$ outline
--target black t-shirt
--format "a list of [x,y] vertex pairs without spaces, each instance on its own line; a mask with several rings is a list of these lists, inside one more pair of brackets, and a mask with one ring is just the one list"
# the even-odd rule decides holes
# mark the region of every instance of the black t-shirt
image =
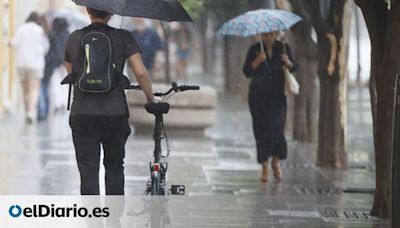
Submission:
[[[91,115],[114,116],[127,116],[129,115],[124,88],[117,86],[107,93],[99,93],[97,94],[81,92],[75,83],[73,100],[71,108],[71,115]],[[117,66],[117,69],[121,72],[123,71],[126,60],[131,56],[141,51],[141,50],[137,42],[130,32],[120,29],[116,29],[103,24],[92,24],[92,28],[104,28],[106,29],[112,43],[114,60]],[[76,30],[68,38],[65,49],[65,61],[73,64],[73,72],[83,72],[83,62],[79,61],[78,55],[80,54],[80,48],[81,39],[85,33],[83,30]]]

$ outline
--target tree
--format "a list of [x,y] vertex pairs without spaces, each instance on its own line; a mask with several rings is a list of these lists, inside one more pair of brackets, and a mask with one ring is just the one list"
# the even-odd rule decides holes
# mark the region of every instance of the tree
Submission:
[[318,137],[317,165],[323,167],[342,168],[346,168],[348,164],[346,149],[346,128],[347,124],[346,115],[346,93],[347,71],[348,48],[351,12],[350,1],[344,0],[325,1],[303,0],[310,10],[311,21],[316,31],[318,40],[318,57],[319,61],[318,72],[320,83],[320,105],[319,114]]
[[391,218],[392,224],[392,228],[396,228],[400,226],[400,216],[397,215],[400,211],[400,168],[398,164],[400,164],[400,152],[399,154],[400,148],[400,84],[398,79],[396,85],[395,93],[396,99],[395,97],[394,120],[394,127],[393,136],[394,142],[393,142],[392,173],[392,201],[391,199],[392,205],[392,210],[391,208],[392,214]]
[[180,0],[180,2],[191,16],[193,18],[199,18],[200,14],[205,10],[205,0]]
[[376,185],[374,197],[374,202],[371,214],[383,218],[391,218],[391,206],[391,155],[393,142],[392,138],[393,122],[393,110],[395,79],[396,75],[400,70],[400,59],[398,56],[398,50],[400,47],[400,40],[398,37],[400,33],[400,0],[387,1],[391,6],[389,11],[388,6],[383,0],[356,0],[356,4],[361,8],[368,29],[371,42],[371,65],[370,88],[373,117],[375,157],[376,167]]
[[[300,57],[301,64],[300,67],[309,68],[300,70],[298,75],[303,87],[302,91],[306,95],[300,95],[297,99],[297,109],[303,110],[303,113],[298,114],[294,123],[304,128],[305,123],[312,124],[312,120],[303,121],[309,115],[313,115],[307,110],[308,102],[312,102],[312,97],[316,92],[309,93],[307,90],[316,88],[306,86],[313,86],[312,81],[304,84],[304,77],[309,77],[314,74],[313,55],[313,45],[310,37],[311,31],[311,26],[315,29],[317,36],[317,54],[318,64],[317,71],[320,84],[320,92],[319,113],[318,136],[317,165],[322,167],[341,168],[346,168],[348,164],[346,150],[346,96],[347,66],[350,20],[351,12],[348,0],[305,0],[299,1],[293,0],[289,0],[291,4],[289,7],[304,18],[303,22],[293,28],[295,40],[295,48]],[[295,127],[294,137],[300,137],[306,134]],[[285,1],[279,0],[280,6],[285,5]],[[310,74],[305,76],[302,74]]]
[[[319,91],[318,93],[317,70],[318,63],[317,54],[317,46],[311,37],[312,31],[312,24],[310,16],[310,10],[304,1],[293,0],[289,0],[292,11],[304,19],[291,29],[291,33],[293,37],[292,45],[300,67],[296,73],[296,77],[300,85],[301,93],[295,97],[294,110],[293,133],[293,139],[303,142],[317,142],[317,125],[318,101]],[[285,10],[290,10],[283,1],[277,1],[278,8]]]

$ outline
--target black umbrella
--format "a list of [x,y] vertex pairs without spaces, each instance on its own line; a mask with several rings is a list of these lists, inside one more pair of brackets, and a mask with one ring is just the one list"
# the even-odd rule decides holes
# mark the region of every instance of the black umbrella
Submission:
[[179,1],[175,0],[72,0],[75,4],[92,8],[123,16],[136,17],[155,19],[165,21],[173,21],[192,22],[192,19],[180,3]]

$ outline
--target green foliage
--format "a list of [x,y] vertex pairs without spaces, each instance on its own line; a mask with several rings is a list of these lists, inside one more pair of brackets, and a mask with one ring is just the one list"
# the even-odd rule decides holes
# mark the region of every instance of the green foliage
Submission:
[[385,0],[385,2],[386,2],[388,6],[388,10],[392,9],[391,8],[391,0]]
[[219,19],[223,20],[227,20],[232,18],[238,15],[244,11],[246,10],[246,6],[247,0],[206,0],[206,7],[215,13]]
[[180,2],[188,12],[193,19],[194,19],[198,18],[201,13],[205,10],[205,4],[204,6],[205,0],[180,0]]
[[220,23],[227,21],[249,10],[266,7],[271,0],[198,0],[204,2],[204,7],[205,5],[206,10],[213,12],[216,16]]
[[198,18],[205,10],[210,11],[214,13],[217,17],[220,22],[224,22],[245,12],[245,11],[266,6],[269,0],[179,0],[184,7],[189,13],[193,19]]

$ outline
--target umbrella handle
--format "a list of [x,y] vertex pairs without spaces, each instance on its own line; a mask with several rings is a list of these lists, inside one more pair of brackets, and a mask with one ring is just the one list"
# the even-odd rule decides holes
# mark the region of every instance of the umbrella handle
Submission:
[[[260,42],[259,40],[260,44],[261,50],[261,52],[264,52],[265,54],[265,50],[264,45],[262,39],[262,35],[259,35]],[[268,65],[267,62],[265,62],[265,65],[268,69]]]
[[260,42],[259,40],[260,43],[261,51],[265,53],[265,51],[262,39],[262,35],[259,35]]

